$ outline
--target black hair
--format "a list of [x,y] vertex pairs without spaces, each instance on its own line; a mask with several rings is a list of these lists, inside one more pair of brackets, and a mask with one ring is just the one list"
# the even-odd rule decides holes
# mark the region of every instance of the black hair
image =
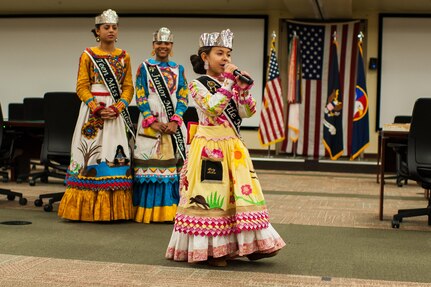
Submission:
[[204,62],[201,57],[202,53],[209,55],[210,51],[211,51],[212,47],[208,46],[204,46],[204,47],[199,48],[198,53],[190,56],[190,60],[193,67],[193,71],[198,74],[206,74],[206,71],[204,67]]
[[96,23],[95,28],[94,27],[91,31],[95,37],[96,39],[98,36],[96,32],[96,30],[100,29],[101,24],[97,24]]

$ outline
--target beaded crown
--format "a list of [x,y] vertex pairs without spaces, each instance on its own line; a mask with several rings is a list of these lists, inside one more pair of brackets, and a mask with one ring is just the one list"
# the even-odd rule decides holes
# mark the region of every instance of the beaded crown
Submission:
[[157,31],[153,33],[153,43],[154,41],[167,42],[172,42],[173,44],[173,36],[174,36],[168,28],[164,27],[162,27]]
[[117,14],[114,10],[109,9],[104,11],[100,15],[95,17],[95,23],[96,25],[101,24],[107,24],[105,23],[114,24],[118,24],[118,22],[119,18]]
[[224,47],[231,49],[232,49],[233,39],[233,33],[229,30],[231,29],[227,29],[225,30],[220,31],[222,32],[205,33],[201,34],[199,43],[200,47],[208,46],[209,47],[217,46]]

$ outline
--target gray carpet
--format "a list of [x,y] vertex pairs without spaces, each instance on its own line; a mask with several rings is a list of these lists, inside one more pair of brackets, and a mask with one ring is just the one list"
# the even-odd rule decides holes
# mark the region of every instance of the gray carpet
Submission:
[[[363,229],[274,224],[275,228],[286,241],[287,246],[274,258],[253,262],[241,259],[230,262],[227,270],[262,272],[331,277],[339,277],[418,282],[431,282],[431,238],[429,232],[394,230]],[[212,268],[202,264],[189,264],[165,260],[164,255],[172,230],[172,224],[140,224],[131,222],[111,223],[82,223],[65,221],[58,218],[55,212],[51,213],[40,211],[17,209],[0,209],[0,222],[13,220],[24,221],[32,221],[31,225],[8,225],[0,224],[0,254],[6,254],[127,263],[197,268]]]

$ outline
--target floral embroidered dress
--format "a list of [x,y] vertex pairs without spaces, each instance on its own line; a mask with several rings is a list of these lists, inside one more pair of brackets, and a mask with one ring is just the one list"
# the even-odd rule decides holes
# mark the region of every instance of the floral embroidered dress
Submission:
[[[173,260],[193,262],[207,260],[210,256],[216,258],[225,256],[231,257],[248,255],[255,252],[264,253],[272,253],[282,248],[285,243],[269,222],[268,212],[259,181],[253,167],[248,151],[223,112],[232,98],[235,103],[241,118],[251,117],[255,112],[255,102],[248,90],[243,90],[235,84],[233,76],[230,74],[220,79],[211,78],[206,87],[200,80],[193,80],[189,86],[190,92],[197,105],[199,120],[199,125],[191,143],[187,160],[181,176],[180,202],[175,220],[174,229],[166,253],[166,257]],[[215,81],[222,87],[215,89]],[[215,168],[205,169],[209,163]],[[216,177],[219,172],[221,177]]]
[[[130,164],[131,152],[126,127],[121,114],[116,119],[108,120],[102,120],[96,113],[99,104],[114,108],[119,113],[127,107],[133,96],[134,92],[129,55],[121,49],[117,49],[111,54],[107,53],[96,47],[91,47],[82,53],[80,60],[77,83],[77,93],[82,102],[72,141],[71,152],[71,159],[66,182],[66,191],[60,204],[58,213],[60,217],[71,220],[92,221],[104,221],[133,219],[134,213],[132,198],[132,190],[133,182]],[[120,86],[121,99],[117,102],[113,99],[104,83],[99,70],[93,63],[90,55],[94,58],[101,58],[108,59],[109,65]]]
[[[173,221],[174,219],[179,199],[179,174],[183,164],[183,160],[179,154],[173,136],[166,134],[159,134],[154,130],[150,128],[151,124],[156,121],[166,123],[170,121],[176,121],[184,139],[186,138],[186,128],[183,122],[182,117],[187,108],[188,100],[188,89],[183,67],[171,61],[167,62],[160,62],[153,59],[148,59],[138,67],[136,79],[136,101],[141,113],[139,118],[134,153],[134,172],[135,170],[133,201],[137,209],[135,217],[135,221],[144,223]],[[171,100],[175,109],[173,117],[169,118],[160,97],[155,88],[148,72],[148,67],[158,67],[169,91]]]

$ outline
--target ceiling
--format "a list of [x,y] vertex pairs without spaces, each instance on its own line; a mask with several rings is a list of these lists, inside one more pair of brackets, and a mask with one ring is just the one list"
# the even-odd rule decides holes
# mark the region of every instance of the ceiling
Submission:
[[62,14],[85,13],[100,13],[103,9],[111,8],[120,13],[169,13],[224,14],[267,14],[274,11],[287,17],[322,20],[351,18],[355,13],[366,12],[409,13],[431,13],[431,0],[314,0],[198,0],[92,0],[3,0],[0,9],[0,15],[33,14]]

